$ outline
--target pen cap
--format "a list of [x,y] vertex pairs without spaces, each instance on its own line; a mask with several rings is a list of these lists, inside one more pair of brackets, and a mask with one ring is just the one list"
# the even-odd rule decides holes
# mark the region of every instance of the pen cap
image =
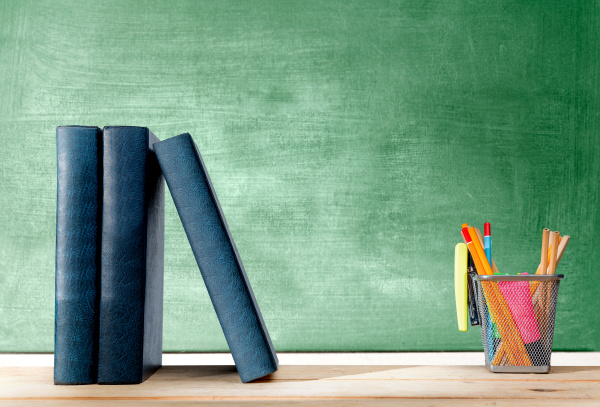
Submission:
[[466,227],[461,230],[461,233],[466,244],[468,244],[472,242],[472,240]]
[[484,224],[484,236],[491,236],[490,225],[489,221]]

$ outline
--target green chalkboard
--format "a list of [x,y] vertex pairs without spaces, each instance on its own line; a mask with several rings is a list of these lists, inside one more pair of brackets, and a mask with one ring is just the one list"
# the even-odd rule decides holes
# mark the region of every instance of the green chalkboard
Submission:
[[[598,308],[600,304],[599,196],[600,174],[600,11],[594,2],[536,1],[236,1],[24,0],[0,2],[0,352],[53,350],[55,217],[56,193],[55,126],[68,124],[148,126],[161,139],[190,131],[201,150],[274,343],[278,351],[481,350],[479,328],[460,335],[457,329],[453,295],[453,254],[461,223],[492,222],[495,258],[501,272],[534,272],[539,262],[543,226],[573,237],[558,270],[566,275],[560,289],[554,349],[600,351]],[[171,198],[167,195],[164,330],[164,351],[224,351],[227,347]]]

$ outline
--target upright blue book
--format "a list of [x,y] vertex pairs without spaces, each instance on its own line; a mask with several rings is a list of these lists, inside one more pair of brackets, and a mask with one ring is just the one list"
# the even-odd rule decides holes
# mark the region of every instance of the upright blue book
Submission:
[[162,364],[163,281],[164,263],[164,181],[154,151],[154,145],[159,141],[147,128],[122,126],[118,127],[105,127],[103,133],[103,214],[101,244],[101,265],[98,376],[98,384],[130,384],[141,383],[154,373]]
[[155,144],[155,151],[184,228],[236,365],[242,382],[248,382],[276,371],[278,367],[278,360],[242,263],[206,169],[197,147],[189,134],[183,134]]
[[98,323],[97,283],[100,265],[99,236],[101,224],[102,176],[102,132],[98,127],[76,126],[61,126],[56,129],[57,155],[57,198],[56,231],[55,296],[55,329],[54,380],[55,384],[88,384],[96,382]]

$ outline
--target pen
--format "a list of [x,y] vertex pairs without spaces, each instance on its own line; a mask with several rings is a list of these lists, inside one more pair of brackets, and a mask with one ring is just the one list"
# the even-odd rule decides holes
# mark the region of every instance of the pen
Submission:
[[492,264],[491,243],[491,237],[490,224],[491,223],[487,222],[484,225],[484,248],[486,256],[490,264]]

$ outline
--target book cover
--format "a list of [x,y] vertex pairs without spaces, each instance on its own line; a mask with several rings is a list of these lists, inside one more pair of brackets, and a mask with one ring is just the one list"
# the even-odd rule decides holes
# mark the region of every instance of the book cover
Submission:
[[80,126],[61,126],[56,128],[57,158],[57,193],[55,283],[55,321],[54,380],[55,384],[88,384],[96,382],[97,374],[98,308],[97,285],[100,264],[99,239],[101,226],[102,176],[102,132],[98,127]]
[[154,151],[154,146],[159,140],[145,127],[114,126],[103,128],[103,190],[101,252],[101,264],[98,373],[98,384],[126,384],[141,383],[154,373],[162,364],[163,274],[164,270],[164,181]]
[[186,133],[155,144],[156,154],[192,249],[237,368],[242,382],[248,382],[276,371],[278,367],[278,360],[238,252],[233,240],[207,171],[198,149],[190,135]]

